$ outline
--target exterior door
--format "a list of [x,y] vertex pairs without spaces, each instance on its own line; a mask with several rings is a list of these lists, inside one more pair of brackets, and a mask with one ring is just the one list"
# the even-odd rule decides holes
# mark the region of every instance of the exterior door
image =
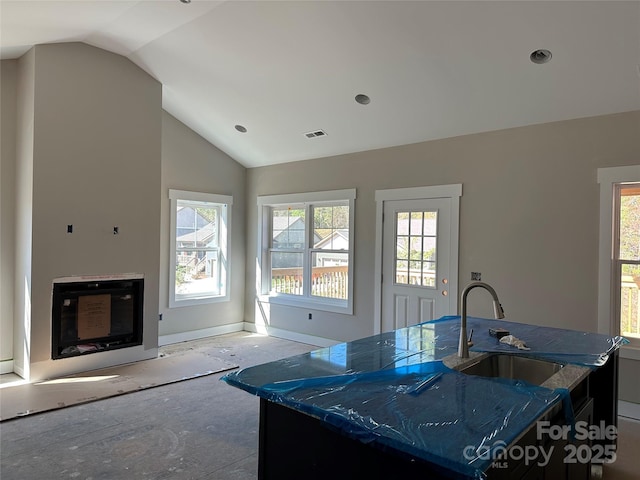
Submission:
[[[451,198],[429,198],[429,199],[385,201],[383,206],[382,277],[382,290],[381,323],[382,331],[388,331],[421,323],[453,313],[451,305],[457,295],[457,280],[452,284],[450,279],[451,255],[457,255],[457,251],[451,251]],[[455,298],[449,299],[450,293]]]

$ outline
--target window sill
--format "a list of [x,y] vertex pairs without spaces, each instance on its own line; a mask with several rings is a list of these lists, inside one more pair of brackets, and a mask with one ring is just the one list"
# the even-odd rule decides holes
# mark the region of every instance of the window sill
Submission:
[[169,308],[177,308],[195,306],[200,305],[204,305],[229,301],[229,296],[220,296],[218,297],[214,297],[196,298],[180,300],[170,300],[169,304]]
[[620,358],[635,360],[640,361],[640,345],[625,345],[620,348]]
[[353,306],[350,304],[344,306],[320,300],[312,299],[306,297],[300,298],[295,298],[288,296],[264,294],[257,297],[260,302],[280,305],[293,307],[310,309],[320,311],[324,311],[349,315],[353,315]]

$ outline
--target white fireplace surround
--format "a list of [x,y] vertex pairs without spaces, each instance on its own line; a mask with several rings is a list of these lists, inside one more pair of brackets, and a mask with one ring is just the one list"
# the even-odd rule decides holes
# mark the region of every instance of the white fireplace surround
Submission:
[[[157,357],[157,347],[148,348],[144,344],[111,350],[96,352],[91,354],[53,360],[49,360],[31,363],[30,374],[27,378],[33,382],[68,375],[79,372],[84,372],[133,362]],[[125,273],[123,274],[101,274],[79,275],[60,277],[53,279],[51,291],[53,292],[53,285],[60,283],[69,283],[99,281],[145,279],[144,273]],[[53,300],[52,294],[50,312],[52,312]],[[49,336],[51,340],[52,331],[50,327]],[[143,332],[145,327],[143,318]]]
[[116,274],[94,275],[87,275],[69,276],[56,278],[53,280],[53,284],[60,283],[71,283],[80,282],[101,281],[120,280],[139,279],[144,279],[144,274],[138,273],[127,273],[125,274]]

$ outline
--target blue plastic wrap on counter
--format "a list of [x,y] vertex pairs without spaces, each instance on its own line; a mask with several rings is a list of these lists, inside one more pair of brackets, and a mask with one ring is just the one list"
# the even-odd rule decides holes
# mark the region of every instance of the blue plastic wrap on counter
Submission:
[[[567,363],[592,367],[597,367],[605,364],[610,353],[630,342],[623,337],[563,329],[537,326],[501,320],[492,320],[468,317],[467,322],[467,331],[474,330],[473,340],[474,344],[471,350],[487,352],[504,352],[532,356],[565,364]],[[508,330],[510,334],[524,341],[530,350],[519,350],[512,346],[499,342],[497,338],[488,335],[488,328],[500,328]],[[441,335],[458,338],[460,327],[460,316],[449,316],[427,323],[437,323],[450,326],[450,331],[446,333],[441,331]]]
[[[562,389],[552,390],[520,381],[466,375],[447,368],[441,360],[457,352],[460,317],[444,317],[437,320],[310,352],[226,374],[222,379],[231,385],[322,420],[348,437],[384,448],[388,447],[424,460],[453,473],[458,477],[481,478],[500,452],[554,405],[563,402],[565,414],[570,423],[572,415],[568,390]],[[470,317],[466,320],[469,330],[474,329],[472,350],[520,354],[596,368],[605,363],[610,353],[626,342],[623,338]],[[527,343],[531,350],[523,351],[501,343],[489,335],[489,328],[496,326],[506,329]]]

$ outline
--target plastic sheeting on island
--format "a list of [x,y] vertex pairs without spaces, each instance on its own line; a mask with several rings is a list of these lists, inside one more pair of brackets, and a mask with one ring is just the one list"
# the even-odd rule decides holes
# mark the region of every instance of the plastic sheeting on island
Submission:
[[[366,443],[373,442],[382,447],[389,447],[429,462],[459,477],[481,478],[495,459],[494,451],[508,445],[550,408],[568,398],[568,391],[561,389],[553,390],[515,380],[471,376],[446,368],[441,359],[457,352],[461,317],[448,317],[350,342],[340,344],[227,374],[222,379],[230,385],[322,420],[349,437]],[[470,317],[466,320],[468,330],[474,329],[472,351],[505,352],[596,368],[606,362],[608,355],[627,342],[624,338],[560,329]],[[492,327],[504,328],[525,341],[532,350],[524,351],[502,344],[487,332]]]

